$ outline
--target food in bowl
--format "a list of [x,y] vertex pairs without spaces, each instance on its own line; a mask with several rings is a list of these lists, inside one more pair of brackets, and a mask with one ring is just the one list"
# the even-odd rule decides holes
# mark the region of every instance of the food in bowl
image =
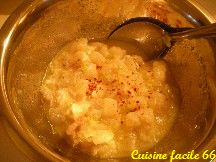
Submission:
[[141,151],[145,151],[151,148],[155,145],[167,134],[174,122],[178,108],[178,97],[176,85],[175,85],[170,71],[166,62],[162,60],[148,61],[144,61],[142,57],[142,50],[139,50],[132,45],[125,43],[116,42],[112,43],[108,42],[92,42],[82,38],[68,44],[62,49],[52,61],[48,68],[42,84],[41,91],[46,102],[48,102],[47,112],[48,118],[53,127],[55,133],[69,141],[71,147],[75,147],[86,153],[96,157],[104,158],[108,158],[128,156],[135,148]]

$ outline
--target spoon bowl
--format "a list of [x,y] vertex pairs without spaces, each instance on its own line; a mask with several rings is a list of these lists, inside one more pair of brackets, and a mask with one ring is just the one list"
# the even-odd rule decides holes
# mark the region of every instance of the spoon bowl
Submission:
[[164,53],[169,49],[169,43],[167,44],[166,38],[168,38],[166,33],[163,29],[158,26],[153,24],[140,22],[135,22],[137,23],[131,23],[124,26],[123,26],[114,32],[110,37],[110,38],[131,43],[139,48],[143,49],[143,55],[144,59],[154,59],[154,58],[159,56]]

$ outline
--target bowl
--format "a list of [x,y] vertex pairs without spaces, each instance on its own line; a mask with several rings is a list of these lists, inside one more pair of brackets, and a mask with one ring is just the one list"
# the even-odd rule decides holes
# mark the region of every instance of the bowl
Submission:
[[[130,3],[126,0],[118,3],[111,2],[110,7],[100,8],[100,2],[89,1],[57,0],[37,0],[33,1],[26,1],[11,15],[2,28],[0,32],[0,48],[1,58],[0,73],[1,89],[0,98],[1,112],[6,118],[5,126],[10,136],[23,152],[28,155],[32,161],[70,161],[99,161],[96,159],[81,155],[74,152],[67,158],[56,148],[51,144],[56,138],[51,136],[48,140],[46,135],[51,133],[50,128],[45,115],[42,111],[39,90],[43,76],[49,63],[58,51],[67,43],[79,37],[94,38],[102,38],[107,35],[116,25],[128,18],[138,16],[147,16],[153,14],[153,16],[174,26],[197,26],[212,23],[216,21],[212,15],[196,1],[191,0],[185,1],[169,0],[160,2],[147,0],[142,2],[136,1]],[[174,149],[181,151],[195,150],[200,153],[206,150],[213,150],[216,146],[216,127],[215,123],[216,115],[216,103],[215,70],[214,45],[216,44],[214,39],[192,41],[192,43],[185,42],[178,44],[178,48],[174,48],[170,53],[168,60],[173,58],[176,51],[184,51],[174,57],[177,57],[176,62],[172,62],[175,75],[181,84],[188,88],[187,90],[182,92],[189,97],[183,98],[184,105],[179,112],[185,115],[180,116],[176,125],[177,131],[173,128],[169,138],[163,140],[167,145],[160,144],[152,151],[164,150],[169,153]],[[168,141],[178,141],[185,136],[191,140],[180,146]],[[130,6],[138,6],[140,2],[147,11],[140,9],[136,12],[132,12],[137,9]],[[198,55],[198,60],[195,61],[190,53]],[[181,74],[188,78],[188,80],[181,79]],[[105,6],[109,6],[106,1],[101,1]],[[132,160],[127,158],[125,159],[118,159],[118,161]],[[122,6],[122,10],[119,10],[119,6]],[[169,6],[167,10],[166,5]]]

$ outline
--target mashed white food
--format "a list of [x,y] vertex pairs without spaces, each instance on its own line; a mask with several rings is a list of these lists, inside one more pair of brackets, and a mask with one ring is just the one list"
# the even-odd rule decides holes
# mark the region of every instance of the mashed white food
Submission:
[[88,42],[87,39],[80,39],[65,46],[57,55],[50,64],[42,84],[41,91],[45,99],[49,103],[48,118],[54,129],[54,133],[66,139],[70,143],[72,148],[74,147],[78,148],[83,152],[96,157],[105,158],[129,156],[132,150],[137,149],[140,151],[145,151],[156,145],[169,131],[174,121],[177,110],[177,98],[176,90],[171,82],[172,78],[167,65],[164,61],[160,60],[145,62],[142,57],[132,51],[133,55],[129,54],[127,47],[120,47],[98,42]]

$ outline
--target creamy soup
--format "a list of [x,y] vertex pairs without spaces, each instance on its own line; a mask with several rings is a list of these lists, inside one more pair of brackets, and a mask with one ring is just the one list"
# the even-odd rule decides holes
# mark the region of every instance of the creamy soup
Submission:
[[133,46],[122,43],[121,47],[108,43],[90,42],[86,39],[79,39],[65,46],[52,61],[49,66],[45,77],[43,81],[41,92],[49,105],[48,110],[48,118],[53,126],[55,132],[62,137],[69,141],[72,147],[77,147],[83,152],[98,157],[106,158],[127,156],[135,149],[142,151],[152,148],[156,144],[165,136],[174,122],[177,110],[177,98],[176,88],[171,84],[173,80],[166,62],[162,60],[157,60],[149,62],[143,60],[141,56],[142,51],[135,48],[127,48]]

